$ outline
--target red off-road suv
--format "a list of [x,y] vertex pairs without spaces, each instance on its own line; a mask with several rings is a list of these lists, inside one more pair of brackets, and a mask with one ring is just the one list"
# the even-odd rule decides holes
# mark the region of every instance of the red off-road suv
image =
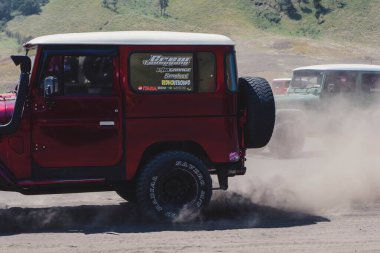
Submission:
[[25,194],[39,194],[115,190],[121,197],[138,204],[148,217],[158,220],[175,220],[183,209],[194,212],[208,205],[212,192],[211,174],[217,174],[220,189],[228,189],[228,177],[245,174],[246,169],[244,165],[246,148],[259,148],[267,144],[272,134],[275,114],[273,95],[267,82],[260,78],[240,78],[238,82],[233,41],[226,36],[206,34],[163,32],[108,32],[50,35],[34,39],[25,44],[26,52],[36,48],[33,69],[29,56],[12,56],[13,62],[21,67],[20,83],[14,94],[1,94],[0,109],[0,189],[7,191],[15,191]]

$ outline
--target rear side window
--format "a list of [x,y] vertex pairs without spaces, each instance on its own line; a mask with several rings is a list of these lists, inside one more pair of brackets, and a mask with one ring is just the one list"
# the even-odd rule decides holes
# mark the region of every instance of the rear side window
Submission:
[[198,91],[201,92],[214,92],[216,89],[216,76],[215,78],[216,64],[215,56],[213,53],[207,52],[201,52],[197,54],[198,69],[199,77],[199,86]]
[[133,53],[130,57],[130,84],[135,92],[190,92],[211,93],[216,91],[217,82],[216,81],[216,56],[213,52],[183,53],[142,53]]
[[130,57],[130,82],[132,87],[135,91],[146,92],[190,92],[194,91],[194,80],[193,53],[133,53]]
[[229,90],[234,92],[238,90],[237,83],[237,73],[236,58],[234,52],[230,52],[226,55],[225,62],[225,81]]
[[355,91],[356,81],[358,77],[358,73],[356,72],[344,71],[330,71],[326,74],[325,89],[330,93],[350,93]]
[[364,73],[362,76],[362,90],[369,93],[375,93],[380,92],[380,73]]

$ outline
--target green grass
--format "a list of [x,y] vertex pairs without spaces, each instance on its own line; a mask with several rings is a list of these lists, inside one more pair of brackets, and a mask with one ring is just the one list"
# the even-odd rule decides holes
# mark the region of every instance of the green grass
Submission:
[[4,93],[13,89],[18,80],[19,74],[19,68],[15,66],[9,56],[13,54],[18,54],[21,48],[20,47],[15,39],[8,38],[4,33],[0,33],[0,53],[1,51],[0,58],[0,93]]
[[[252,0],[170,0],[166,16],[161,16],[158,5],[158,0],[119,0],[118,8],[116,12],[101,6],[101,0],[51,0],[48,4],[43,7],[40,15],[25,16],[19,16],[8,22],[6,29],[14,33],[19,33],[24,37],[35,37],[48,34],[78,32],[129,30],[159,30],[216,33],[228,35],[240,42],[247,41],[256,48],[260,46],[258,39],[268,43],[278,36],[285,36],[290,40],[294,37],[306,37],[314,39],[357,44],[378,48],[379,46],[377,41],[380,36],[380,19],[378,15],[380,8],[380,0],[345,0],[347,6],[342,9],[335,9],[323,17],[324,22],[319,25],[315,17],[315,11],[311,1],[304,6],[310,9],[311,13],[302,13],[302,19],[294,20],[281,13],[281,22],[277,24],[270,23],[257,17],[257,9]],[[18,71],[8,59],[9,55],[19,52],[20,48],[15,39],[10,39],[0,32],[0,84],[7,84],[5,91],[18,79]],[[294,50],[302,54],[313,55],[320,49],[312,47],[307,43],[295,39],[293,44]],[[323,0],[323,5],[330,8],[335,0]],[[265,27],[264,31],[259,28]]]
[[[170,0],[166,16],[161,16],[156,0],[119,0],[118,8],[116,12],[101,6],[101,0],[52,0],[44,7],[41,14],[25,17],[19,16],[8,23],[7,29],[13,32],[18,32],[24,37],[58,33],[100,31],[131,30],[159,30],[220,33],[239,38],[254,37],[264,33],[257,27],[266,27],[266,32],[288,36],[292,36],[334,40],[375,45],[380,35],[380,19],[377,14],[380,9],[380,0],[346,0],[347,6],[341,9],[336,9],[323,17],[324,23],[318,24],[315,15],[315,10],[311,1],[304,6],[310,9],[311,13],[302,13],[302,20],[293,20],[281,13],[282,20],[278,25],[271,24],[257,18],[257,8],[251,0],[193,0],[189,1],[179,0]],[[323,0],[323,5],[330,8],[335,0]],[[4,48],[8,42],[0,38],[0,49]],[[294,5],[299,10],[298,5]]]
[[240,6],[242,1],[220,0],[194,0],[190,1],[176,0],[171,0],[167,11],[168,16],[164,17],[160,16],[159,10],[155,0],[128,0],[126,5],[122,0],[116,13],[101,6],[100,1],[96,0],[51,0],[50,3],[43,7],[43,12],[39,15],[35,15],[26,17],[20,16],[16,18],[8,23],[8,29],[14,32],[18,32],[25,36],[38,36],[46,34],[73,32],[98,31],[103,30],[111,31],[118,30],[161,30],[182,31],[215,32],[232,34],[237,33],[242,33],[254,29],[254,24],[249,18]]
[[8,55],[18,53],[20,49],[20,45],[18,44],[16,39],[14,39],[7,37],[4,33],[0,33],[0,42],[1,40],[0,46],[0,50],[1,54],[0,55]]
[[331,38],[342,41],[347,41],[357,43],[361,43],[373,45],[379,45],[378,41],[380,37],[380,19],[379,15],[380,7],[380,0],[363,0],[357,1],[353,0],[351,1],[346,1],[350,3],[344,8],[344,11],[334,12],[329,15],[329,21],[322,25],[322,29],[324,30],[323,36],[327,38]]

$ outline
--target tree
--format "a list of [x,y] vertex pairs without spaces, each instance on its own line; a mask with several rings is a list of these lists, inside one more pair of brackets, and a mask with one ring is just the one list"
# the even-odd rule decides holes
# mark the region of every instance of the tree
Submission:
[[111,10],[115,12],[117,12],[118,6],[118,0],[101,0],[101,4],[102,6]]
[[301,4],[304,3],[305,4],[309,3],[309,0],[296,0],[297,3],[299,8],[301,8]]
[[50,1],[48,0],[39,0],[37,1],[41,4],[39,5],[45,5]]
[[11,15],[11,7],[8,1],[6,0],[0,0],[0,20],[6,21],[10,19]]
[[169,5],[169,0],[159,0],[159,3],[161,16],[166,15],[166,10]]
[[103,7],[108,8],[109,8],[108,3],[108,1],[106,0],[101,0],[101,3]]
[[326,8],[322,5],[321,0],[313,0],[313,4],[316,10],[315,15],[316,19],[317,19],[319,24],[323,23],[325,21],[323,17],[324,17],[324,15],[328,13],[330,10]]
[[112,7],[113,5],[113,9],[116,13],[117,9],[118,0],[112,0],[111,3]]
[[277,2],[279,6],[280,11],[287,12],[288,12],[289,9],[293,7],[293,4],[291,0],[277,0]]
[[282,12],[286,13],[287,16],[292,19],[296,20],[300,20],[302,17],[301,15],[297,13],[297,9],[294,6],[292,0],[276,0],[279,7],[279,11]]
[[41,8],[39,3],[35,1],[31,0],[26,0],[18,9],[21,13],[21,14],[25,16],[29,15],[38,14],[41,12]]

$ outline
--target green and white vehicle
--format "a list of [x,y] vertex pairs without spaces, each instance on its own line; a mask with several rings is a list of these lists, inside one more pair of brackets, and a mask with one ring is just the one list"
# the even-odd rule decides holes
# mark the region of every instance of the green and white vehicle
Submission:
[[378,93],[380,92],[380,65],[348,64],[327,64],[310,66],[294,69],[291,83],[287,93],[283,95],[279,95],[275,96],[276,108],[276,124],[273,138],[269,145],[271,152],[280,157],[291,157],[295,156],[301,152],[304,145],[305,137],[327,131],[326,127],[329,127],[347,114],[351,105],[359,108],[371,106],[379,99]]

